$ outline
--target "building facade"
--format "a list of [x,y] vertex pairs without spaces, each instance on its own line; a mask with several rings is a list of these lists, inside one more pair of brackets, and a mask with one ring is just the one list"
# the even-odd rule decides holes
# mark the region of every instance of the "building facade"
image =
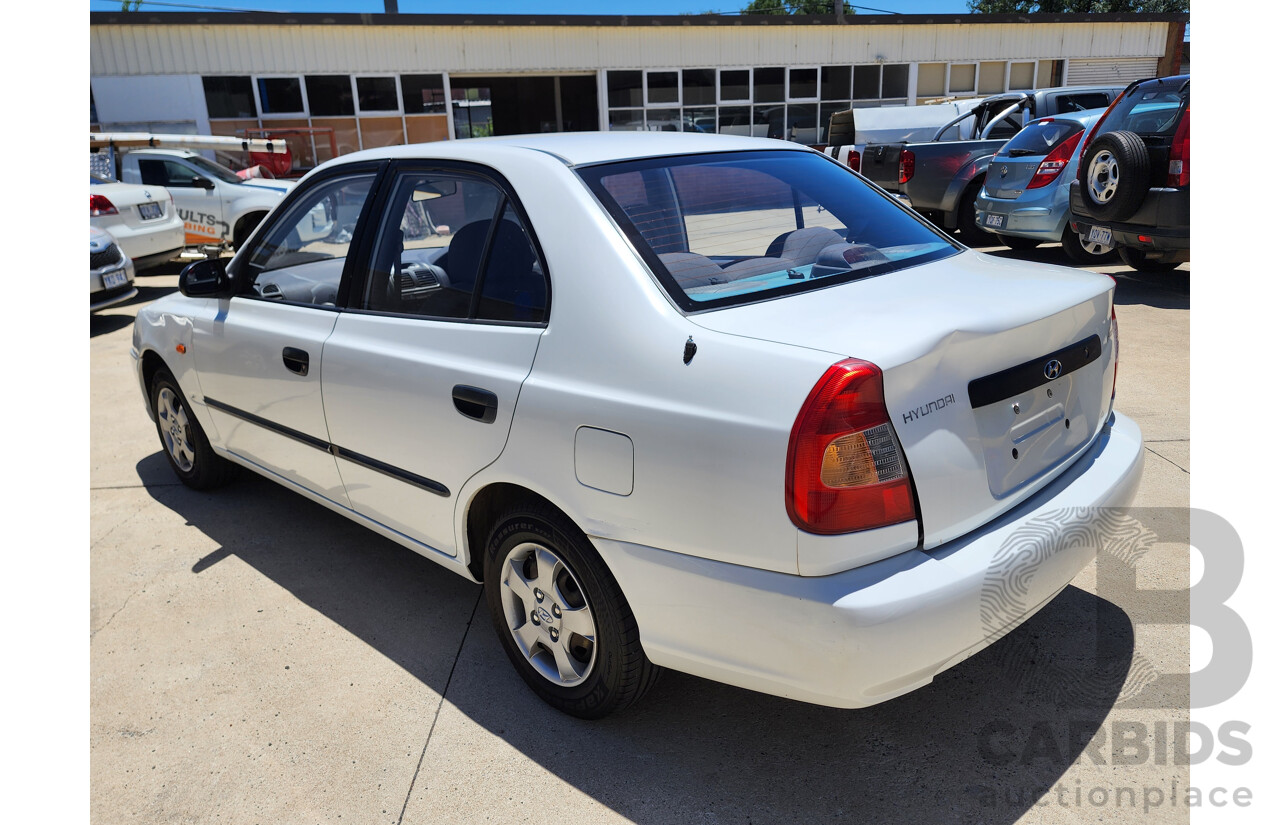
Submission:
[[615,129],[691,130],[777,137],[821,145],[831,112],[859,106],[909,105],[946,97],[978,97],[1010,90],[1120,82],[1178,71],[1188,15],[851,15],[841,25],[832,17],[739,16],[611,17],[130,12],[90,14],[91,129],[236,135],[251,130],[296,130],[287,139],[300,169],[356,149],[490,134]]

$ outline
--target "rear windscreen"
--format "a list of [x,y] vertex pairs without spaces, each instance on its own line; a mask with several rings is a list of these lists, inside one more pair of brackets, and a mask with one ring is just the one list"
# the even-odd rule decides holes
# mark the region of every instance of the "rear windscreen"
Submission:
[[1046,155],[1073,135],[1083,131],[1082,124],[1072,121],[1056,120],[1058,121],[1037,121],[1024,128],[995,154],[1002,156],[1018,157],[1023,156],[1041,156]]
[[960,249],[913,214],[897,205],[846,168],[812,152],[784,150],[706,154],[658,158],[580,168],[578,173],[610,212],[676,302],[687,310],[733,305],[877,275],[953,255]]

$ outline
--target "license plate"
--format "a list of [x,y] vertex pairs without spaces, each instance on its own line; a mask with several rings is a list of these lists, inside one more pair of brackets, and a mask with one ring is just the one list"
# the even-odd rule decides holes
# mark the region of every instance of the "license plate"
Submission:
[[139,210],[142,220],[148,220],[162,217],[161,207],[158,203],[148,202],[139,205]]
[[122,270],[103,274],[102,279],[104,289],[109,289],[125,285],[127,282],[127,276],[126,272]]
[[985,225],[989,227],[1002,227],[1003,225],[1004,216],[996,214],[988,214],[985,219]]
[[1106,246],[1112,246],[1112,233],[1109,228],[1095,226],[1090,228],[1087,240],[1092,243],[1099,243]]

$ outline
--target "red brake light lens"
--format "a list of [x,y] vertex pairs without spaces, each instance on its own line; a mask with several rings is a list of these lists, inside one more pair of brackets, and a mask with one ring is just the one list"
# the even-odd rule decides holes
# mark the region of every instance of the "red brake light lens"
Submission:
[[914,176],[915,168],[915,158],[914,153],[910,150],[902,150],[899,163],[899,184],[905,184]]
[[891,426],[884,399],[882,372],[872,363],[849,358],[830,367],[809,394],[794,423],[788,448],[785,501],[789,517],[798,528],[816,534],[840,534],[913,520],[916,516],[910,476],[901,450]]
[[1189,185],[1189,165],[1190,143],[1189,129],[1190,111],[1188,106],[1181,118],[1175,133],[1170,150],[1167,186],[1172,187],[1183,187]]
[[850,168],[855,171],[860,172],[860,152],[854,150],[850,150],[847,157],[847,163]]
[[90,213],[91,217],[97,217],[118,214],[118,210],[107,197],[99,194],[90,194]]
[[1083,131],[1076,133],[1065,140],[1052,150],[1041,163],[1027,187],[1028,189],[1044,187],[1055,180],[1069,164],[1072,154],[1082,139]]

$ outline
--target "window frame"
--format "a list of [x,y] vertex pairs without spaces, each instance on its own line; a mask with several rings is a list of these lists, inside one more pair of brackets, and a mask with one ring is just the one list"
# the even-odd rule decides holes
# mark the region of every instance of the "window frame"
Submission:
[[[389,160],[365,161],[336,166],[308,179],[307,185],[294,188],[269,214],[263,227],[254,234],[253,242],[238,251],[226,268],[232,286],[232,297],[334,312],[345,311],[352,280],[359,266],[363,266],[364,237],[367,233],[367,225],[370,212],[383,187]],[[354,178],[371,174],[373,178],[370,189],[357,220],[351,243],[348,249],[334,306],[322,306],[317,304],[265,299],[253,293],[246,279],[249,274],[248,263],[266,240],[289,216],[294,206],[317,189],[341,178]]]
[[[970,95],[976,97],[980,97],[977,91],[979,79],[979,61],[968,61],[948,62],[946,72],[946,96],[959,95]],[[973,68],[974,77],[973,84],[973,88],[969,90],[954,90],[952,87],[952,79],[953,69],[958,66],[968,66]],[[883,72],[880,79],[883,83]]]
[[[405,114],[404,107],[402,85],[399,74],[393,73],[363,73],[350,75],[356,117],[367,116],[401,116]],[[359,79],[389,79],[393,81],[394,91],[396,102],[396,109],[375,109],[365,110],[360,104]]]
[[[384,165],[375,185],[375,189],[361,214],[352,248],[357,251],[348,255],[348,266],[354,259],[360,268],[353,272],[344,269],[342,285],[339,291],[338,307],[343,311],[358,314],[406,319],[427,323],[450,323],[545,328],[550,322],[553,299],[552,279],[548,261],[526,210],[508,180],[494,168],[482,164],[464,161],[426,158],[406,158],[380,162]],[[368,225],[369,209],[377,216],[384,215],[401,175],[437,172],[478,178],[495,186],[503,196],[506,205],[515,211],[531,243],[537,262],[541,268],[545,287],[546,303],[543,321],[522,321],[434,316],[369,309],[362,306],[373,255],[381,228],[381,216],[371,230]],[[482,293],[486,266],[478,272],[475,288],[477,294]],[[484,260],[487,264],[490,246],[494,239],[490,237],[486,241]],[[494,217],[500,220],[501,208]]]
[[[785,72],[784,103],[813,103],[821,101],[821,65],[788,65],[784,66]],[[792,71],[815,70],[815,94],[811,97],[799,97],[793,96],[791,87],[792,83]]]
[[[257,108],[259,121],[264,121],[272,119],[286,119],[311,118],[304,74],[282,74],[250,74],[255,107]],[[282,112],[266,112],[262,106],[259,83],[262,80],[294,80],[298,81],[302,107],[302,111]]]
[[[743,66],[739,67],[718,67],[716,78],[716,105],[751,105],[753,97],[754,68],[750,66]],[[747,93],[747,98],[725,98],[721,96],[723,73],[742,71],[748,72],[746,85]]]

